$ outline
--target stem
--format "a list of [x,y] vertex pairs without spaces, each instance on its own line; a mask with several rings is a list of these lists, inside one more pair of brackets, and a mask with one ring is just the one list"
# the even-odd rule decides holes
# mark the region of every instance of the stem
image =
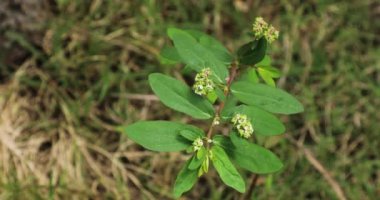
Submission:
[[257,183],[258,177],[260,177],[256,174],[253,174],[252,177],[248,190],[243,196],[242,195],[240,199],[242,200],[247,199],[249,199],[252,195],[254,190]]
[[[230,70],[230,75],[227,81],[227,84],[225,90],[224,89],[224,94],[226,98],[226,100],[229,95],[230,91],[230,89],[231,85],[235,77],[236,77],[237,71],[238,68],[236,63],[232,63]],[[220,116],[220,114],[223,109],[225,105],[225,101],[221,101],[216,111],[216,115],[214,116]],[[208,131],[207,136],[208,139],[211,139],[213,131],[214,124],[212,123]]]

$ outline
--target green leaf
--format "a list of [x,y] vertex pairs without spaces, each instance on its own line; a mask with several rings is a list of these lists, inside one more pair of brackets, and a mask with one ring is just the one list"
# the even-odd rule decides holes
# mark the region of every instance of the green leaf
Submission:
[[180,62],[181,62],[181,58],[177,51],[174,47],[170,47],[166,46],[164,47],[163,47],[160,53],[160,56],[159,56],[161,64],[176,64]]
[[187,65],[185,65],[185,66],[181,71],[183,75],[193,75],[194,70],[192,69],[193,68]]
[[262,68],[258,68],[258,73],[259,73],[261,77],[267,85],[274,87],[276,86],[276,85],[272,77],[272,74],[268,71]]
[[215,90],[214,90],[208,94],[207,95],[207,99],[213,104],[214,104],[218,97]]
[[201,167],[199,172],[198,175],[199,176],[203,175],[203,173],[207,173],[209,168],[209,162],[210,158],[207,152],[207,155],[206,155]]
[[239,106],[231,109],[225,112],[224,118],[228,117],[229,119],[232,118],[235,113],[245,114],[249,117],[254,129],[254,133],[256,133],[265,136],[270,136],[277,135],[281,134],[285,132],[285,127],[279,119],[274,115],[264,110],[254,106],[249,106],[241,105]]
[[194,132],[200,132],[203,131],[193,126],[175,122],[165,121],[141,121],[136,123],[129,125],[125,127],[120,127],[123,133],[127,134],[128,138],[137,143],[141,145],[145,148],[153,151],[168,152],[179,151],[184,150],[190,146],[191,146],[191,142],[180,136],[179,132],[184,129],[191,130]]
[[273,113],[288,114],[292,114],[302,112],[304,111],[302,104],[296,99],[292,96],[286,92],[280,89],[269,86],[262,84],[254,84],[247,82],[237,82],[231,85],[231,90],[233,94],[237,99],[246,104],[251,105],[257,106],[266,110]]
[[226,63],[230,63],[233,61],[233,57],[231,56],[229,52],[224,46],[224,45],[215,38],[203,32],[197,30],[191,29],[185,29],[187,30],[183,30],[193,36],[200,44],[208,48],[213,50],[214,55],[219,59],[226,62]]
[[261,66],[257,69],[264,71],[270,75],[270,77],[275,78],[279,78],[281,76],[281,72],[277,69],[273,67],[269,66]]
[[239,140],[233,144],[232,143],[230,138],[225,136],[220,135],[216,135],[213,139],[215,144],[220,145],[234,162],[241,167],[254,173],[263,174],[273,173],[281,169],[283,165],[276,155],[270,151],[262,147],[252,143],[238,136],[234,132],[234,136],[241,140]]
[[206,155],[207,153],[207,149],[206,151],[205,147],[200,147],[202,148],[198,150],[196,155],[198,159],[200,159]]
[[247,68],[246,71],[243,72],[239,78],[238,81],[246,81],[252,83],[259,83],[259,78],[258,76],[255,68]]
[[[197,151],[197,154],[193,156],[189,165],[190,166],[188,166],[190,170],[195,170],[199,168],[204,161],[206,157],[206,153],[207,153],[205,148],[203,146],[201,149]],[[204,153],[199,153],[199,152],[203,152]]]
[[232,62],[233,58],[230,54],[228,50],[216,39],[202,32],[195,30],[185,30],[185,31],[193,36],[200,44],[209,49],[211,49],[211,51],[214,55],[215,57],[224,62],[227,64],[229,64]]
[[220,101],[224,102],[226,99],[226,97],[223,90],[221,88],[217,87],[215,88],[215,92]]
[[238,102],[238,100],[233,95],[229,95],[229,96],[225,103],[223,110],[221,112],[221,116],[220,116],[222,120],[229,120],[230,117],[231,119],[231,115],[233,111],[233,110],[236,106]]
[[182,112],[191,116],[197,119],[208,119],[212,117],[214,113],[213,105],[205,99],[200,96],[195,94],[186,84],[171,77],[158,73],[154,73],[149,75],[149,82],[155,94],[159,97],[163,104],[177,111]]
[[177,176],[176,180],[174,185],[173,194],[176,198],[179,198],[183,193],[188,191],[193,187],[196,182],[198,178],[198,171],[196,170],[190,170],[189,167],[190,161],[186,161],[188,162],[183,166],[181,170]]
[[262,60],[258,63],[255,65],[259,67],[267,66],[271,66],[271,58],[267,55],[265,55],[263,59],[264,60]]
[[203,158],[202,160],[197,158],[198,157],[194,156],[191,158],[191,161],[188,167],[190,170],[194,170],[198,169],[201,165],[203,161]]
[[262,39],[252,41],[244,45],[240,48],[239,49],[237,53],[238,55],[239,63],[247,65],[253,65],[261,61],[262,61],[265,56],[267,47],[267,42],[264,38],[260,38]]
[[223,149],[221,147],[214,145],[211,149],[212,155],[211,159],[216,170],[224,183],[229,186],[242,193],[246,192],[245,191],[245,183],[243,179],[239,173],[229,159],[227,155]]
[[193,68],[194,70],[198,72],[205,68],[209,68],[212,70],[214,78],[219,82],[224,83],[226,78],[228,75],[227,64],[223,61],[216,57],[211,48],[209,48],[201,44],[190,34],[185,31],[178,29],[172,28],[168,28],[168,34],[182,59],[188,66]]
[[205,137],[204,136],[204,133],[200,129],[196,131],[192,130],[182,130],[179,132],[181,136],[188,140],[192,142],[196,139],[200,137],[201,138]]

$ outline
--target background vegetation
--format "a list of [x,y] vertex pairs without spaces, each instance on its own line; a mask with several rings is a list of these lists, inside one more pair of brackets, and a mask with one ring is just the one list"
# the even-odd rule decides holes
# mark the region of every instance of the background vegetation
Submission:
[[[147,84],[147,75],[152,72],[170,73],[182,79],[181,66],[161,65],[157,56],[162,46],[169,43],[165,32],[168,27],[193,28],[208,32],[222,41],[231,51],[250,39],[251,21],[257,16],[261,16],[281,31],[280,38],[271,48],[271,56],[284,75],[276,83],[300,99],[306,109],[305,113],[282,118],[287,125],[287,135],[264,140],[265,145],[272,148],[286,164],[282,172],[267,176],[259,176],[252,196],[242,196],[222,184],[213,171],[203,178],[183,199],[373,199],[380,197],[380,88],[380,2],[373,0],[325,0],[215,1],[95,0],[72,1],[66,0],[1,0],[0,8],[0,199],[171,199],[171,187],[186,155],[169,153],[155,153],[144,150],[116,131],[116,126],[144,119],[172,119],[178,121],[190,121],[186,117],[167,108],[155,99]],[[248,180],[252,178],[245,174]]]

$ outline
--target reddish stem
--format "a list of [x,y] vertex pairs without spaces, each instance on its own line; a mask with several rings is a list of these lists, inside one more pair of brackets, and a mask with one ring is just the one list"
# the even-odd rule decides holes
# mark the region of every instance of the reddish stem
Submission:
[[[236,63],[232,63],[230,70],[230,75],[227,81],[227,83],[226,87],[224,91],[225,98],[227,99],[229,95],[230,91],[230,88],[233,81],[237,73],[237,70],[238,68]],[[225,101],[221,101],[216,111],[216,115],[214,116],[220,116],[220,114],[223,109],[225,105]],[[210,128],[209,129],[207,134],[207,138],[211,139],[212,134],[213,130],[214,124],[211,124]]]

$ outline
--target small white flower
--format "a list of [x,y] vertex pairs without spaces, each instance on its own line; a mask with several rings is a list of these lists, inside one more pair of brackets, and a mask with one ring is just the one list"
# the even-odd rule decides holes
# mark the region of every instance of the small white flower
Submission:
[[257,17],[254,22],[252,30],[254,35],[256,39],[258,39],[262,37],[266,37],[264,38],[269,42],[267,43],[271,43],[279,38],[279,31],[276,30],[273,26],[268,24],[264,21],[262,17]]
[[276,40],[277,40],[279,36],[279,32],[272,26],[270,26],[265,32],[265,37],[268,42],[271,43]]
[[255,37],[258,39],[263,36],[264,36],[265,30],[267,29],[268,25],[264,20],[262,17],[257,17],[255,20],[254,24],[253,22],[253,27],[252,29]]
[[237,130],[240,136],[246,138],[248,138],[253,134],[254,130],[252,125],[250,121],[246,115],[239,114],[235,114],[231,121]]
[[213,125],[219,125],[220,123],[220,117],[218,116],[216,116],[213,121]]
[[211,71],[210,68],[206,68],[204,69],[196,75],[195,80],[195,82],[193,86],[193,89],[195,93],[202,96],[206,96],[206,95],[214,90],[215,86],[214,82],[208,77],[211,75]]
[[199,137],[200,138],[195,139],[192,144],[193,146],[194,151],[197,151],[202,148],[200,147],[203,147],[203,140]]

